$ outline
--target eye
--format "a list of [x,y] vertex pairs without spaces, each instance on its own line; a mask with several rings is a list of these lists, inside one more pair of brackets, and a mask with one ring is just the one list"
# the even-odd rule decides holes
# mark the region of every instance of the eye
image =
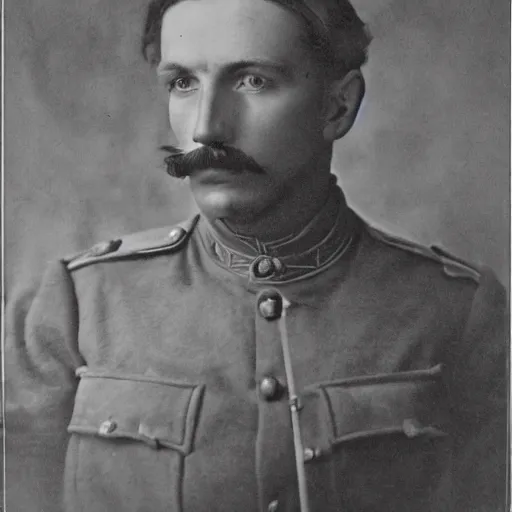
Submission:
[[238,88],[244,88],[252,92],[257,92],[267,88],[269,84],[268,80],[258,75],[250,74],[245,76],[241,79],[239,83]]
[[171,92],[183,93],[187,93],[196,90],[197,88],[196,80],[190,77],[180,77],[168,83],[168,90]]

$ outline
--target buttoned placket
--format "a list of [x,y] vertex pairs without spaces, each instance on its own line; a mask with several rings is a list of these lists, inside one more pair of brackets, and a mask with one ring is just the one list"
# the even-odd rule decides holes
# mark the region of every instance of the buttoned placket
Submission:
[[290,304],[280,292],[270,289],[261,291],[257,299],[256,326],[256,377],[259,381],[259,422],[256,459],[261,511],[288,509],[285,502],[282,509],[280,503],[286,499],[290,486],[297,487],[301,512],[310,512],[304,463],[305,453],[301,438],[299,417],[300,405],[295,388],[292,363],[286,324],[286,310]]

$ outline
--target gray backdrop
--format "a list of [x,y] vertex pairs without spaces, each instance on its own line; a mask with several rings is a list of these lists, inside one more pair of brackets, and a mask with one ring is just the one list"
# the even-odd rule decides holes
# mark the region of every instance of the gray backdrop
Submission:
[[[186,186],[165,176],[157,146],[167,139],[165,94],[157,88],[153,72],[140,56],[139,41],[146,0],[6,0],[6,101],[5,105],[6,267],[7,293],[20,294],[34,282],[49,259],[86,247],[96,241],[153,226],[171,224],[189,215],[193,207]],[[368,85],[367,95],[354,130],[337,145],[333,165],[352,205],[366,217],[383,226],[426,243],[439,242],[460,256],[492,265],[502,280],[508,282],[509,154],[509,9],[507,0],[386,0],[355,0],[362,17],[370,23],[374,37],[365,74]]]

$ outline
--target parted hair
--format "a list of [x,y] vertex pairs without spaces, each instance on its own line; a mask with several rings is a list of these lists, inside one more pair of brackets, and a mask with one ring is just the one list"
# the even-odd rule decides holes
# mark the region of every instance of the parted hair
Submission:
[[[359,17],[349,0],[264,0],[278,4],[300,16],[304,20],[307,33],[307,44],[313,49],[324,66],[328,66],[331,71],[337,74],[343,74],[353,69],[359,69],[367,60],[368,47],[371,40],[371,35],[368,28]],[[142,37],[142,51],[144,58],[154,65],[160,61],[160,35],[163,17],[168,8],[184,0],[151,0],[148,6]],[[322,15],[317,14],[315,8],[317,4],[322,4]]]

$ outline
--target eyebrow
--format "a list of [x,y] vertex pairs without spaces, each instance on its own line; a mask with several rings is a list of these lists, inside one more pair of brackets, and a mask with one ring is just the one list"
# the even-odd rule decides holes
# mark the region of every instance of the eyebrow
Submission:
[[[236,72],[244,69],[253,67],[262,68],[281,74],[287,77],[293,76],[292,67],[286,64],[286,63],[263,59],[251,59],[249,60],[243,60],[231,63],[223,68],[222,72],[227,74]],[[171,62],[158,64],[156,71],[158,75],[164,75],[173,72],[179,73],[182,72],[189,72],[192,70],[185,66]]]

